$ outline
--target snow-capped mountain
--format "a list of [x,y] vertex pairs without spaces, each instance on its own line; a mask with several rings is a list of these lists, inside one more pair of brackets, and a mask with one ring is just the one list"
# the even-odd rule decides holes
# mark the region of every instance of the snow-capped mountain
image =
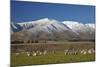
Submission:
[[48,36],[48,39],[58,38],[59,39],[81,39],[79,38],[84,39],[94,39],[95,37],[95,24],[85,24],[77,22],[71,21],[65,21],[61,22],[53,19],[43,18],[45,19],[42,19],[34,21],[27,22],[17,23],[11,23],[11,32],[15,32],[14,33],[23,31],[23,30],[28,32],[32,34],[32,37],[40,37],[44,35],[44,33],[47,38]]
[[51,30],[59,31],[68,30],[70,28],[68,27],[62,23],[58,22],[60,21],[54,20],[50,20],[47,18],[43,18],[45,19],[41,19],[36,21],[29,22],[25,23],[27,22],[23,23],[18,23],[19,25],[23,27],[23,29],[29,29],[33,32],[38,31],[45,31],[50,33]]
[[91,23],[86,24],[78,23],[80,22],[68,21],[64,21],[61,23],[63,23],[69,27],[70,28],[76,31],[85,31],[89,29],[93,29],[94,31],[95,27],[95,24],[89,24]]

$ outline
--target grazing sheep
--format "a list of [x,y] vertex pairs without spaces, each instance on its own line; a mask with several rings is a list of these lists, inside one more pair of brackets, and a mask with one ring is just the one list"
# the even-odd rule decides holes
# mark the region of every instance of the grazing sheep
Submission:
[[84,50],[83,54],[87,54],[86,50],[85,52]]
[[30,52],[27,52],[27,56],[30,56]]
[[67,48],[64,52],[65,55],[77,55],[78,53],[78,51],[73,49],[71,50],[72,49],[68,50]]
[[88,54],[92,54],[96,52],[95,51],[94,49],[89,49],[88,52]]
[[39,52],[39,55],[42,55],[42,52]]
[[37,53],[34,53],[31,55],[36,56],[37,56]]
[[74,53],[72,51],[68,51],[68,55],[72,55]]
[[90,50],[88,50],[88,54],[92,54],[92,51]]
[[36,51],[37,55],[42,55],[42,52],[40,51]]
[[43,53],[43,55],[46,55],[47,53],[46,49]]
[[77,55],[78,53],[77,49],[75,52],[74,50],[74,55]]
[[81,52],[79,53],[83,54],[87,54],[87,51],[85,50],[81,50]]
[[95,49],[92,49],[92,52],[95,53]]
[[16,57],[17,56],[21,53],[15,53]]
[[65,51],[64,49],[64,54],[67,55],[68,53],[68,49],[66,49]]

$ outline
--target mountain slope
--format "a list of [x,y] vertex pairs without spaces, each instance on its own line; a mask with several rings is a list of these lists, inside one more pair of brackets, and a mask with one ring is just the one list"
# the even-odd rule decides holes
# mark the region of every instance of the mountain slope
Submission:
[[[32,35],[30,36],[37,39],[41,39],[45,38],[43,39],[54,40],[71,40],[75,39],[77,40],[81,39],[86,40],[84,39],[89,40],[94,40],[95,38],[95,25],[93,24],[83,24],[78,22],[70,21],[66,21],[60,22],[56,20],[52,19],[45,18],[43,19],[42,19],[34,21],[29,22],[17,23],[15,23],[17,24],[11,23],[11,32],[14,32],[12,35],[15,33],[20,32],[24,34],[25,34],[23,31],[23,30],[26,31]],[[27,37],[26,35],[25,37]],[[20,33],[19,34],[20,36]]]

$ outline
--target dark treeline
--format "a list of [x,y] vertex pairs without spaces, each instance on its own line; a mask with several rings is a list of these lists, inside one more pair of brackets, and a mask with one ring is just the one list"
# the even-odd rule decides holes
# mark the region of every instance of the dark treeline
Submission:
[[67,40],[71,42],[72,41],[73,42],[84,41],[88,41],[95,42],[95,40],[89,40],[82,39],[78,40]]
[[11,44],[17,44],[30,43],[46,43],[46,41],[44,39],[43,41],[39,40],[30,40],[26,41],[20,40],[14,40],[16,41],[11,41]]
[[[48,40],[28,40],[28,41],[23,41],[23,40],[15,40],[15,41],[11,41],[11,44],[23,44],[23,43],[46,43]],[[82,39],[82,40],[80,39],[80,40],[66,40],[67,42],[90,41],[90,42],[95,42],[95,40],[85,40],[85,39]],[[63,40],[51,40],[51,41],[63,41]],[[64,41],[65,41],[65,40]]]

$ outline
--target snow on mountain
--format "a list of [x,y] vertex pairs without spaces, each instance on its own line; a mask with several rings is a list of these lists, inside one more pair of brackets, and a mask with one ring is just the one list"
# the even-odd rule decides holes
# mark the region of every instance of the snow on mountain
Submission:
[[47,18],[43,18],[45,19],[41,19],[36,21],[29,22],[19,23],[18,24],[24,28],[22,29],[29,29],[30,27],[30,31],[35,31],[33,32],[38,31],[43,31],[50,32],[52,30],[59,31],[68,30],[70,28],[66,26],[67,25],[63,26],[65,25],[56,20],[50,19],[50,20]]
[[93,39],[95,35],[94,36],[95,32],[95,24],[88,23],[86,24],[81,23],[73,21],[65,21],[61,22],[53,19],[44,18],[39,20],[27,22],[17,23],[13,24],[15,23],[11,23],[11,29],[13,32],[17,32],[22,30],[26,30],[30,32],[35,35],[36,34],[42,35],[40,33],[40,32],[44,32],[50,35],[54,35],[52,36],[56,35],[61,37],[70,38],[77,38],[75,37],[81,38],[79,37],[86,38],[91,38],[92,36],[92,40]]
[[12,21],[11,26],[12,28],[17,29],[17,28]]
[[95,25],[93,24],[88,23],[86,24],[81,23],[72,21],[65,21],[61,22],[63,23],[72,29],[77,31],[78,29],[79,31],[83,30],[83,31],[89,28],[90,28],[94,29],[95,27]]
[[89,23],[85,24],[77,22],[71,21],[64,21],[62,22],[74,31],[77,32],[82,39],[95,39],[95,24],[91,23],[92,24]]
[[11,25],[11,32],[16,32],[21,31],[23,27],[18,24],[12,22]]

